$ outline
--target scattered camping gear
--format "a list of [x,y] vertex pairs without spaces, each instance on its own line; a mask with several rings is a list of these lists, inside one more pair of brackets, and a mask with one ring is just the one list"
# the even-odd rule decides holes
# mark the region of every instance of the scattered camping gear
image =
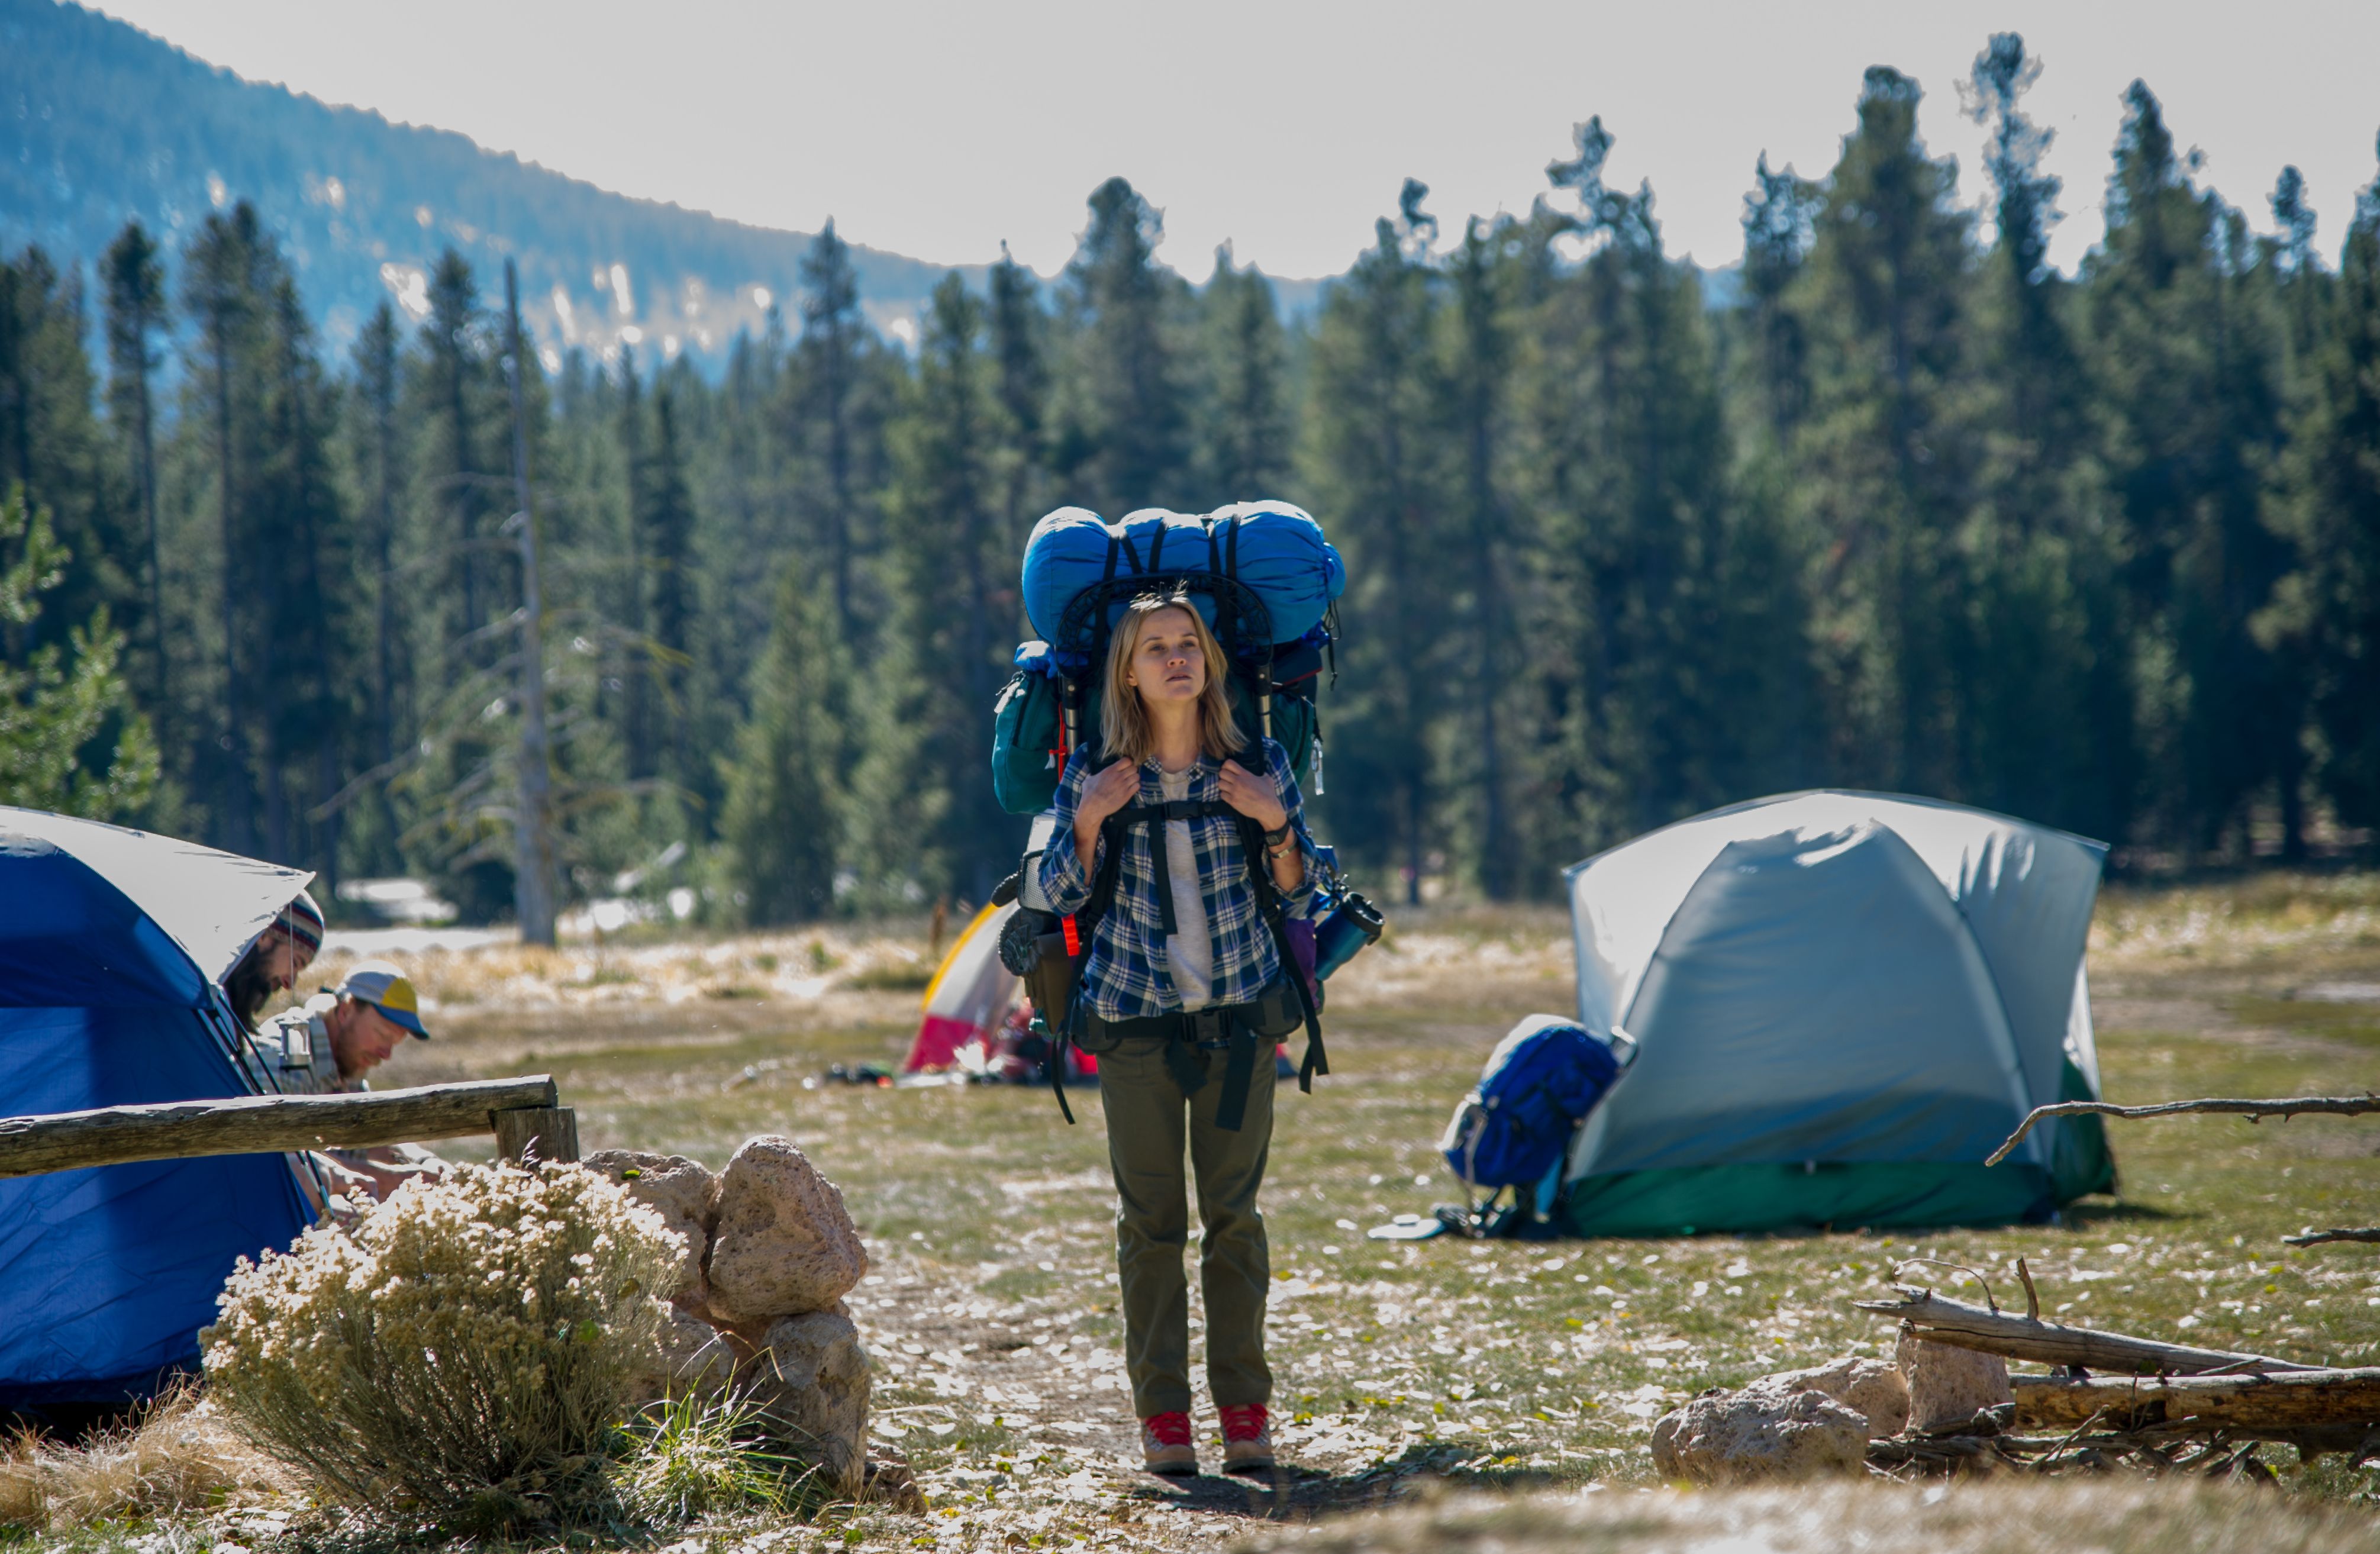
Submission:
[[1924,798],[1822,790],[1763,799],[1687,819],[1599,855],[1568,870],[1582,1024],[1593,1031],[1625,1026],[1642,1053],[1582,1129],[1562,1175],[1560,1219],[1575,1234],[1656,1235],[1810,1225],[1925,1226],[2045,1220],[2072,1197],[2114,1187],[2113,1163],[2097,1117],[2066,1117],[2034,1129],[2007,1163],[1986,1168],[1985,1159],[2037,1104],[2099,1096],[2083,951],[2106,845],[1998,815]]
[[[288,904],[310,876],[166,837],[34,811],[0,807],[0,1090],[12,1112],[49,1114],[128,1105],[243,1097],[249,1093],[237,1056],[242,1037],[216,985],[249,942]],[[0,1180],[0,1409],[140,1401],[199,1362],[198,1329],[215,1318],[215,1298],[237,1258],[287,1245],[312,1217],[285,1156],[263,1153],[123,1163]]]

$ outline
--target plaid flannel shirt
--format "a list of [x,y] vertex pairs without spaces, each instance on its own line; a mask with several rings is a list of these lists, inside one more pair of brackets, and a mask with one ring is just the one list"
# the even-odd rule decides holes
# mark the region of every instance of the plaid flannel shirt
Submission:
[[[1089,1010],[1111,1022],[1181,1011],[1183,1004],[1170,976],[1150,847],[1163,845],[1160,821],[1127,827],[1112,905],[1095,927],[1077,996]],[[1218,1005],[1252,1002],[1279,974],[1279,952],[1259,908],[1234,820],[1220,816],[1188,821],[1213,952],[1210,997]],[[1055,802],[1056,831],[1039,863],[1038,883],[1054,910],[1068,916],[1086,904],[1109,843],[1102,833],[1090,872],[1085,871],[1074,844],[1074,818],[1083,787],[1094,772],[1095,757],[1087,745],[1069,758]],[[1265,769],[1281,795],[1305,869],[1299,887],[1283,897],[1288,916],[1305,917],[1315,898],[1320,863],[1303,820],[1301,797],[1282,747],[1267,738],[1260,747]],[[1189,800],[1221,802],[1220,762],[1202,756],[1190,773]],[[1164,803],[1155,759],[1142,763],[1138,803],[1152,806]]]

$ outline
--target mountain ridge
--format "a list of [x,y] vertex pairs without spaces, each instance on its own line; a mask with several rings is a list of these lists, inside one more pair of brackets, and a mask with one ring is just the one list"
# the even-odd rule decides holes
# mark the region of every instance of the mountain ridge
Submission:
[[[134,26],[59,0],[0,0],[0,124],[14,119],[17,155],[0,154],[0,244],[41,243],[62,264],[93,262],[128,219],[140,218],[169,249],[186,242],[208,211],[248,199],[283,243],[307,298],[333,344],[344,344],[384,297],[419,316],[419,282],[447,246],[461,251],[491,291],[504,256],[519,261],[526,320],[545,343],[608,351],[624,343],[719,356],[739,328],[765,328],[769,308],[795,295],[799,260],[814,235],[757,226],[670,202],[626,197],[438,127],[398,123],[370,109],[332,104],[278,84],[249,81]],[[904,340],[932,286],[954,272],[979,285],[989,266],[939,264],[852,244],[865,307],[879,327]]]

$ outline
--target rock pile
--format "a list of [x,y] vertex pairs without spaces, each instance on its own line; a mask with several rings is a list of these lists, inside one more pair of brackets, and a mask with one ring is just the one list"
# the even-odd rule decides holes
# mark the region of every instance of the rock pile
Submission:
[[1713,1388],[1656,1422],[1651,1443],[1656,1470],[1668,1478],[1719,1484],[1804,1476],[1825,1472],[1863,1470],[1870,1441],[1966,1425],[1979,1411],[2012,1401],[2005,1366],[1995,1358],[1903,1335],[1893,1361],[1844,1357],[1816,1367],[1758,1378],[1737,1391]]
[[870,1363],[843,1300],[868,1271],[867,1255],[839,1192],[787,1138],[771,1135],[749,1139],[717,1175],[687,1158],[631,1150],[595,1151],[583,1161],[662,1214],[688,1243],[654,1368],[638,1380],[645,1400],[671,1393],[739,1391],[765,1409],[791,1444],[840,1494],[858,1495],[864,1482]]

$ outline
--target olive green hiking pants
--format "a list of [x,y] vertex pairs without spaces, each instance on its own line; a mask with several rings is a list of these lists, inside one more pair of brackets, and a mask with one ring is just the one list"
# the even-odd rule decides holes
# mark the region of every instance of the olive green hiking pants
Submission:
[[1227,1053],[1191,1050],[1208,1078],[1189,1098],[1167,1065],[1164,1040],[1135,1037],[1099,1059],[1099,1075],[1118,1202],[1117,1245],[1127,1369],[1137,1417],[1191,1409],[1187,1285],[1184,1259],[1189,1237],[1184,1149],[1195,1170],[1201,1233],[1199,1270],[1207,1320],[1207,1369],[1211,1401],[1220,1407],[1270,1402],[1271,1377],[1262,1348],[1269,1271],[1267,1235],[1257,1200],[1268,1160],[1275,1087],[1272,1042],[1260,1042],[1240,1130],[1227,1132],[1214,1125]]

